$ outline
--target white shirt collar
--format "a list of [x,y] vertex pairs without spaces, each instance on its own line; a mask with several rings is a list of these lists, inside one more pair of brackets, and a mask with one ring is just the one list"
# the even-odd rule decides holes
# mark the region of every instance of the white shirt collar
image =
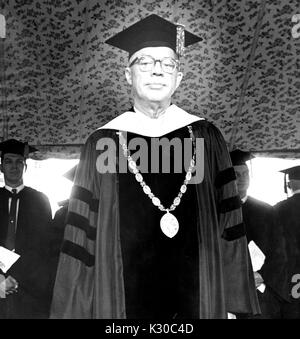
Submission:
[[243,205],[247,200],[248,198],[248,195],[247,195],[241,199]]
[[152,137],[160,137],[173,131],[191,124],[196,121],[203,120],[203,118],[190,114],[173,104],[166,109],[165,113],[156,119],[151,118],[137,110],[136,112],[126,112],[117,117],[103,126],[98,129],[109,129],[125,131],[135,133],[141,135]]
[[5,185],[5,189],[6,189],[12,193],[12,190],[15,189],[17,190],[17,194],[22,190],[24,189],[25,185],[23,184],[17,187],[13,188],[7,185]]

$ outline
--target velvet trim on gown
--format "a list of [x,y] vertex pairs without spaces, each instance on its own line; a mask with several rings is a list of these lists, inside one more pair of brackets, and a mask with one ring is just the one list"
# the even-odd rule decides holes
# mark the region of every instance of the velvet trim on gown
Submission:
[[[197,318],[199,306],[198,275],[199,270],[197,222],[197,199],[195,185],[188,185],[188,189],[182,198],[179,206],[172,212],[179,221],[179,231],[173,238],[169,238],[160,230],[160,219],[165,213],[156,208],[145,193],[133,174],[129,172],[119,176],[120,212],[120,221],[121,243],[123,263],[126,307],[127,318]],[[164,160],[169,162],[171,166],[170,173],[142,173],[144,180],[155,196],[159,198],[166,208],[170,207],[174,199],[178,194],[185,177],[186,172],[182,163],[183,173],[174,173],[174,148],[171,147],[170,157],[164,153]],[[183,138],[189,138],[188,127],[176,131],[176,137],[181,139],[183,144]],[[129,145],[131,139],[140,136],[132,133],[127,133],[127,141]],[[151,148],[151,137],[142,137],[147,143],[149,152]],[[175,137],[174,132],[161,137],[170,140]],[[148,160],[148,169],[151,169],[151,156]],[[160,152],[160,167],[162,163],[162,152]]]

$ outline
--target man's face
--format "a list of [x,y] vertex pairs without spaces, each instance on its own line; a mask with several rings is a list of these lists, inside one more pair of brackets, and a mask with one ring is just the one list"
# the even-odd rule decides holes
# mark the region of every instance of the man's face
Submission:
[[16,187],[22,184],[23,182],[23,175],[25,166],[26,166],[24,157],[20,155],[11,153],[6,153],[3,158],[2,160],[1,167],[1,171],[2,171],[4,175],[5,183],[6,184],[12,187]]
[[236,172],[238,190],[240,198],[244,198],[247,194],[247,189],[248,191],[250,181],[249,172],[247,165],[240,165],[238,166],[234,166],[235,174]]
[[293,192],[299,190],[300,190],[300,180],[293,179],[289,179],[289,181],[287,183],[287,187]]
[[[140,102],[155,102],[162,103],[170,101],[173,94],[179,85],[182,78],[182,73],[178,71],[177,67],[172,74],[163,71],[160,62],[156,62],[151,71],[142,71],[137,63],[126,69],[126,78],[128,82],[132,87],[134,99]],[[144,56],[150,56],[157,60],[161,60],[164,58],[172,58],[177,61],[176,55],[172,49],[167,47],[146,47],[133,54],[129,61],[129,65],[134,59]]]

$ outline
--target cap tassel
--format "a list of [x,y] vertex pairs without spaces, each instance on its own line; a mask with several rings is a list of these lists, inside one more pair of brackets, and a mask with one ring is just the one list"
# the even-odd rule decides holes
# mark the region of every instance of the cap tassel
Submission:
[[29,154],[29,146],[27,142],[26,142],[24,146],[24,158],[28,158]]
[[285,194],[288,194],[287,187],[287,177],[286,179],[287,175],[285,173],[284,178],[284,190]]
[[180,57],[184,56],[185,46],[185,26],[181,24],[177,24],[176,31],[177,29],[176,40],[176,52],[179,57]]

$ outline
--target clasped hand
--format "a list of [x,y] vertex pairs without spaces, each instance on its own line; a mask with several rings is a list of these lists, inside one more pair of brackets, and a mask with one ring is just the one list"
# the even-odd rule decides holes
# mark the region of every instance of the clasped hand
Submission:
[[255,285],[257,289],[262,283],[264,283],[264,281],[262,277],[258,272],[254,272]]
[[16,293],[18,290],[18,282],[11,276],[9,276],[1,283],[1,287],[0,287],[3,292],[5,292],[5,294],[6,296],[12,294],[12,293]]

